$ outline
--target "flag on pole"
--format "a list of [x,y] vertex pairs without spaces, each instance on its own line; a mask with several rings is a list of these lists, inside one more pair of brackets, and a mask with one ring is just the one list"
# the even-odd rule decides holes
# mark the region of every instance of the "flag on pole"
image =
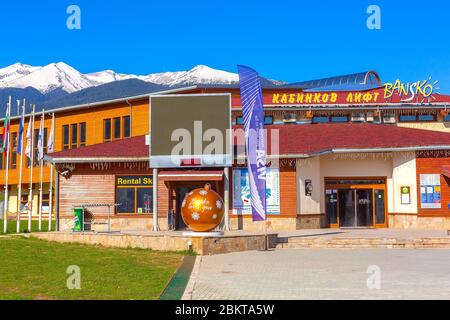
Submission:
[[32,121],[33,119],[33,115],[30,115],[30,118],[26,136],[26,143],[25,154],[31,161],[32,159],[32,148],[33,148],[32,144],[32,140],[33,128],[32,130],[33,125]]
[[39,131],[37,144],[38,160],[42,160],[44,155],[43,144],[44,146],[44,136],[43,138],[44,130],[44,109],[42,112],[40,126]]
[[54,151],[54,122],[55,120],[54,115],[53,113],[52,119],[52,123],[50,131],[49,138],[47,145],[47,152],[49,153],[53,153]]
[[22,115],[20,121],[18,135],[17,154],[21,155],[22,153],[22,139],[24,128],[24,124],[25,106],[25,101],[22,107]]
[[266,220],[266,150],[264,126],[264,120],[263,101],[261,85],[259,76],[257,72],[249,67],[238,65],[238,70],[239,76],[242,105],[246,143],[248,176],[250,189],[252,210],[252,221],[262,221]]
[[3,132],[2,136],[3,142],[3,146],[2,144],[1,151],[2,153],[6,151],[7,153],[8,141],[8,136],[9,128],[10,122],[9,124],[10,110],[10,105],[8,105],[6,112],[5,119],[4,117]]

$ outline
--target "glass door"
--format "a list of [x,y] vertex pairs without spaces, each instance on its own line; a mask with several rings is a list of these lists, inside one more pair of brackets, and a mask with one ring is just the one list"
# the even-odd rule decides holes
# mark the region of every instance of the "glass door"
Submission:
[[344,227],[349,227],[353,228],[358,227],[375,227],[379,228],[387,226],[386,209],[386,187],[384,179],[364,178],[364,179],[332,178],[325,179],[325,210],[328,226],[333,228]]
[[375,221],[375,225],[378,227],[385,227],[386,225],[386,212],[385,205],[386,207],[385,198],[385,190],[383,189],[375,189],[373,190],[374,194],[374,201]]
[[373,226],[374,221],[373,210],[374,212],[373,201],[373,189],[355,189],[356,209],[356,227],[368,227]]
[[338,191],[338,197],[339,219],[339,227],[356,227],[356,218],[355,195],[355,190],[349,189],[342,189]]

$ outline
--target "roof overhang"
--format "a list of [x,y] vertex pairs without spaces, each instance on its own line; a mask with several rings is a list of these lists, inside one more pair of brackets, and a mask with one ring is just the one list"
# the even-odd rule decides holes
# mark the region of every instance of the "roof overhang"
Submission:
[[450,178],[450,165],[444,165],[443,167],[442,165],[441,173],[448,178]]
[[221,170],[201,170],[197,171],[191,170],[178,170],[174,171],[160,171],[158,174],[158,178],[167,181],[221,181],[223,177],[224,172]]

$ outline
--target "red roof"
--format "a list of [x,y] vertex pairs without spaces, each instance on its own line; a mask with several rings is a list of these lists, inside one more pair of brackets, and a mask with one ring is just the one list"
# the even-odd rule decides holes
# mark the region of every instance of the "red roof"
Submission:
[[49,157],[57,159],[61,158],[68,159],[75,158],[73,159],[82,158],[143,158],[149,156],[149,148],[145,143],[145,136],[139,136],[135,137],[127,138],[124,139],[81,147],[74,149],[69,149],[54,153],[49,155]]
[[[437,146],[450,146],[450,133],[419,129],[406,128],[392,125],[348,123],[344,124],[319,124],[297,125],[294,124],[267,126],[269,132],[267,137],[270,137],[270,130],[278,129],[280,138],[279,155],[298,154],[307,154],[309,155],[321,152],[330,151],[334,149],[367,149],[392,148],[430,147]],[[268,138],[268,149],[270,153],[270,139]]]
[[[290,124],[266,126],[268,133],[267,145],[269,154],[271,154],[271,134],[274,130],[278,130],[280,143],[279,148],[279,155],[312,155],[322,152],[332,151],[336,149],[363,149],[368,151],[372,149],[400,148],[443,147],[450,149],[450,133],[419,129],[405,128],[391,125],[363,124],[352,123],[340,124]],[[52,158],[68,160],[69,159],[112,158],[124,159],[141,158],[149,158],[149,149],[145,142],[145,135],[121,140],[61,151],[48,156]],[[238,126],[234,129],[243,127]]]

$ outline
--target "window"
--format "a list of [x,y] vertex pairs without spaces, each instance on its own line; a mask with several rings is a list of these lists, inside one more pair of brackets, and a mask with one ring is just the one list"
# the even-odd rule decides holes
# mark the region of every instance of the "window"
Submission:
[[435,116],[430,114],[431,115],[423,114],[421,115],[419,115],[418,118],[419,121],[424,121],[428,122],[435,121]]
[[44,213],[48,214],[49,212],[49,194],[42,194],[42,213]]
[[[273,116],[265,116],[264,119],[264,123],[265,125],[269,125],[273,124]],[[243,118],[244,117],[240,116],[236,118],[236,124],[239,125],[243,125],[244,123]]]
[[444,122],[450,122],[450,115],[446,115],[445,117],[444,115]]
[[121,137],[121,121],[120,117],[116,117],[118,118],[114,118],[114,123],[113,121],[114,126],[113,131],[114,129],[114,136],[113,134],[114,139],[120,139]]
[[318,116],[314,116],[316,117],[313,117],[313,123],[325,123],[329,122],[329,117]]
[[86,144],[86,123],[84,122],[79,124],[79,130],[80,134],[79,139],[79,146],[85,146]]
[[137,207],[135,211],[135,212],[142,213],[148,213],[152,212],[153,206],[153,188],[137,188]]
[[338,122],[336,123],[348,122],[348,117],[346,116],[335,116],[331,117],[331,122]]
[[33,156],[34,160],[33,162],[33,166],[37,166],[39,165],[38,156],[38,147],[37,149],[39,134],[39,129],[35,129],[34,135],[33,148],[34,149],[33,152],[34,152]]
[[400,115],[399,120],[401,122],[413,122],[417,120],[417,119],[416,115]]
[[151,213],[153,209],[153,190],[152,185],[153,181],[152,176],[146,175],[140,176],[116,176],[116,203],[120,204],[116,209],[116,214],[140,214]]
[[[39,158],[38,149],[39,129],[35,129],[34,142],[33,140],[34,148],[34,166],[39,166],[39,163],[38,156]],[[47,152],[47,128],[44,128],[43,139],[43,151],[45,155]],[[28,165],[29,167],[29,163],[28,161]]]
[[11,169],[16,169],[17,165],[17,142],[18,144],[17,137],[17,133],[15,132],[13,133],[11,133],[11,158],[10,165]]
[[[62,129],[63,137],[62,141],[63,143],[63,150],[69,149],[73,149],[78,147],[86,145],[86,123],[84,122],[77,124],[78,123],[67,125],[63,125],[63,131]],[[45,146],[47,146],[47,135],[45,135]]]
[[123,137],[126,138],[127,138],[131,136],[131,120],[130,116],[127,116],[123,117]]
[[69,126],[67,125],[63,125],[63,148],[64,150],[69,149]]
[[24,212],[25,208],[26,209],[28,202],[29,195],[27,194],[21,194],[20,205],[20,212]]
[[130,137],[131,135],[131,116],[124,116],[122,117],[116,117],[112,119],[108,118],[109,119],[104,119],[104,140],[105,142],[113,140]]
[[269,125],[273,124],[273,116],[265,116],[264,119],[264,123],[265,125]]
[[77,140],[78,136],[77,132],[78,128],[77,129],[78,125],[76,124],[71,124],[71,147],[72,149],[77,148]]
[[118,188],[116,192],[116,203],[120,204],[117,208],[117,213],[134,213],[135,211],[135,188]]
[[104,122],[104,141],[110,141],[111,139],[111,119],[105,119]]
[[295,123],[297,121],[297,117],[295,113],[285,113],[283,116],[283,121],[286,123]]

